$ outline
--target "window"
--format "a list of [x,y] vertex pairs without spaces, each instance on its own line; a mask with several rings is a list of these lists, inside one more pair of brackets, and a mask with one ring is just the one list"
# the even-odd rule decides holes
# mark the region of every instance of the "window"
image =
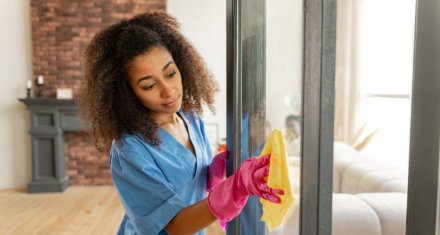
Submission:
[[360,82],[360,93],[359,124],[366,124],[364,136],[377,130],[377,134],[372,138],[370,143],[360,151],[370,157],[406,169],[408,168],[408,161],[411,102],[410,97],[412,84],[413,64],[414,27],[415,19],[415,0],[400,0],[370,0],[362,2],[360,9],[359,32],[358,78]]

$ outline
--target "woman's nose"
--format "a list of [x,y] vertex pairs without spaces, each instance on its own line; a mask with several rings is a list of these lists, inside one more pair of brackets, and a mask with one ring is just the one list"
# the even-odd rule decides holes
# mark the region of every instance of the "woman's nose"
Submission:
[[164,98],[168,98],[173,96],[174,94],[174,90],[171,84],[167,84],[165,81],[162,85],[162,97]]

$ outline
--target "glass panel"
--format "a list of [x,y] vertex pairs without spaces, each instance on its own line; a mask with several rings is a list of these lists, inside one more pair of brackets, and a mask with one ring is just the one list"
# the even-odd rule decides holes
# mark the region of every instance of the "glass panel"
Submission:
[[290,235],[299,234],[300,167],[301,137],[301,112],[303,53],[303,0],[278,0],[276,1],[266,1],[266,102],[266,120],[265,124],[267,136],[276,128],[283,132],[288,158],[289,166],[290,180],[295,200],[294,205],[287,214],[282,224],[271,232],[266,229],[266,234],[281,234]]
[[[334,153],[332,235],[361,234],[405,234],[408,174],[409,140],[411,104],[410,98],[412,83],[412,74],[415,14],[415,0],[376,0],[362,1],[339,0],[338,5],[335,104],[335,134]],[[400,5],[397,11],[395,5]]]
[[[303,23],[302,18],[302,1],[292,0],[260,1],[242,1],[241,31],[242,55],[242,161],[253,156],[259,156],[270,133],[276,128],[282,131],[285,136],[289,159],[291,180],[295,195],[299,195],[300,147],[301,117],[301,91]],[[264,223],[260,221],[262,213],[261,205],[258,197],[250,196],[247,203],[240,216],[242,227],[242,234],[256,235],[267,234],[281,234],[284,230],[287,234],[298,233],[298,227],[299,213],[295,215],[299,210],[293,209],[299,205],[299,196],[297,196],[294,208],[288,213],[284,223],[273,231],[269,232]]]
[[[242,161],[254,156],[259,156],[265,141],[266,134],[265,129],[266,115],[265,111],[266,95],[265,86],[266,80],[266,76],[265,72],[266,68],[265,47],[266,42],[265,27],[265,10],[264,1],[242,1],[241,29],[242,59],[242,134]],[[260,220],[262,213],[262,207],[257,196],[249,196],[247,203],[240,216],[242,232],[245,235],[259,235],[264,234],[265,225]]]

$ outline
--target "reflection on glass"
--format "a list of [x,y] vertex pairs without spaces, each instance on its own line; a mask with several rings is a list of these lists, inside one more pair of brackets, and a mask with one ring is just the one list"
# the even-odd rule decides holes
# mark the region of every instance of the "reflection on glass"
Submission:
[[258,197],[250,196],[247,203],[240,216],[242,234],[247,235],[278,234],[292,234],[293,230],[298,230],[298,217],[293,216],[293,211],[299,211],[299,189],[301,114],[302,37],[302,1],[292,0],[266,1],[261,0],[257,1],[242,1],[241,19],[242,85],[242,161],[253,156],[259,156],[270,133],[276,128],[284,132],[286,146],[288,150],[289,164],[296,202],[292,212],[288,213],[283,224],[270,233],[264,223],[260,221],[262,213],[262,208]]
[[[266,78],[265,73],[265,38],[264,1],[242,1],[242,22],[241,26],[242,32],[242,125],[242,161],[254,156],[259,156],[263,147],[266,138],[265,129],[266,116],[265,109],[266,98],[265,93],[265,82]],[[242,227],[242,235],[264,234],[264,223],[260,221],[262,214],[262,207],[257,196],[249,196],[247,203],[240,216]]]
[[266,121],[270,126],[270,131],[276,128],[283,132],[286,147],[288,155],[290,179],[295,199],[295,204],[287,214],[282,225],[271,232],[266,231],[266,234],[281,234],[286,235],[299,234],[300,171],[301,135],[302,118],[301,101],[302,93],[301,89],[302,83],[303,53],[303,1],[293,0],[278,0],[276,1],[266,1],[266,85],[265,89],[266,95]]

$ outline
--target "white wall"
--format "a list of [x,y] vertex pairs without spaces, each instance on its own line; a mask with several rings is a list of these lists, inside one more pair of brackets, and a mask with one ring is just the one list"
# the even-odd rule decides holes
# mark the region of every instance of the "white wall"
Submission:
[[221,92],[216,98],[216,115],[212,115],[207,108],[204,114],[204,118],[205,123],[219,123],[219,138],[226,138],[226,1],[212,0],[167,0],[168,13],[176,18],[181,24],[182,32],[195,47],[205,60],[207,65],[220,85]]
[[31,179],[31,162],[30,139],[28,132],[30,127],[29,114],[24,105],[16,99],[25,97],[26,93],[25,89],[26,81],[32,78],[31,37],[30,5],[29,0],[21,0],[17,1],[5,0],[0,0],[0,79],[1,83],[0,88],[0,182],[0,189],[15,188],[25,188]]

